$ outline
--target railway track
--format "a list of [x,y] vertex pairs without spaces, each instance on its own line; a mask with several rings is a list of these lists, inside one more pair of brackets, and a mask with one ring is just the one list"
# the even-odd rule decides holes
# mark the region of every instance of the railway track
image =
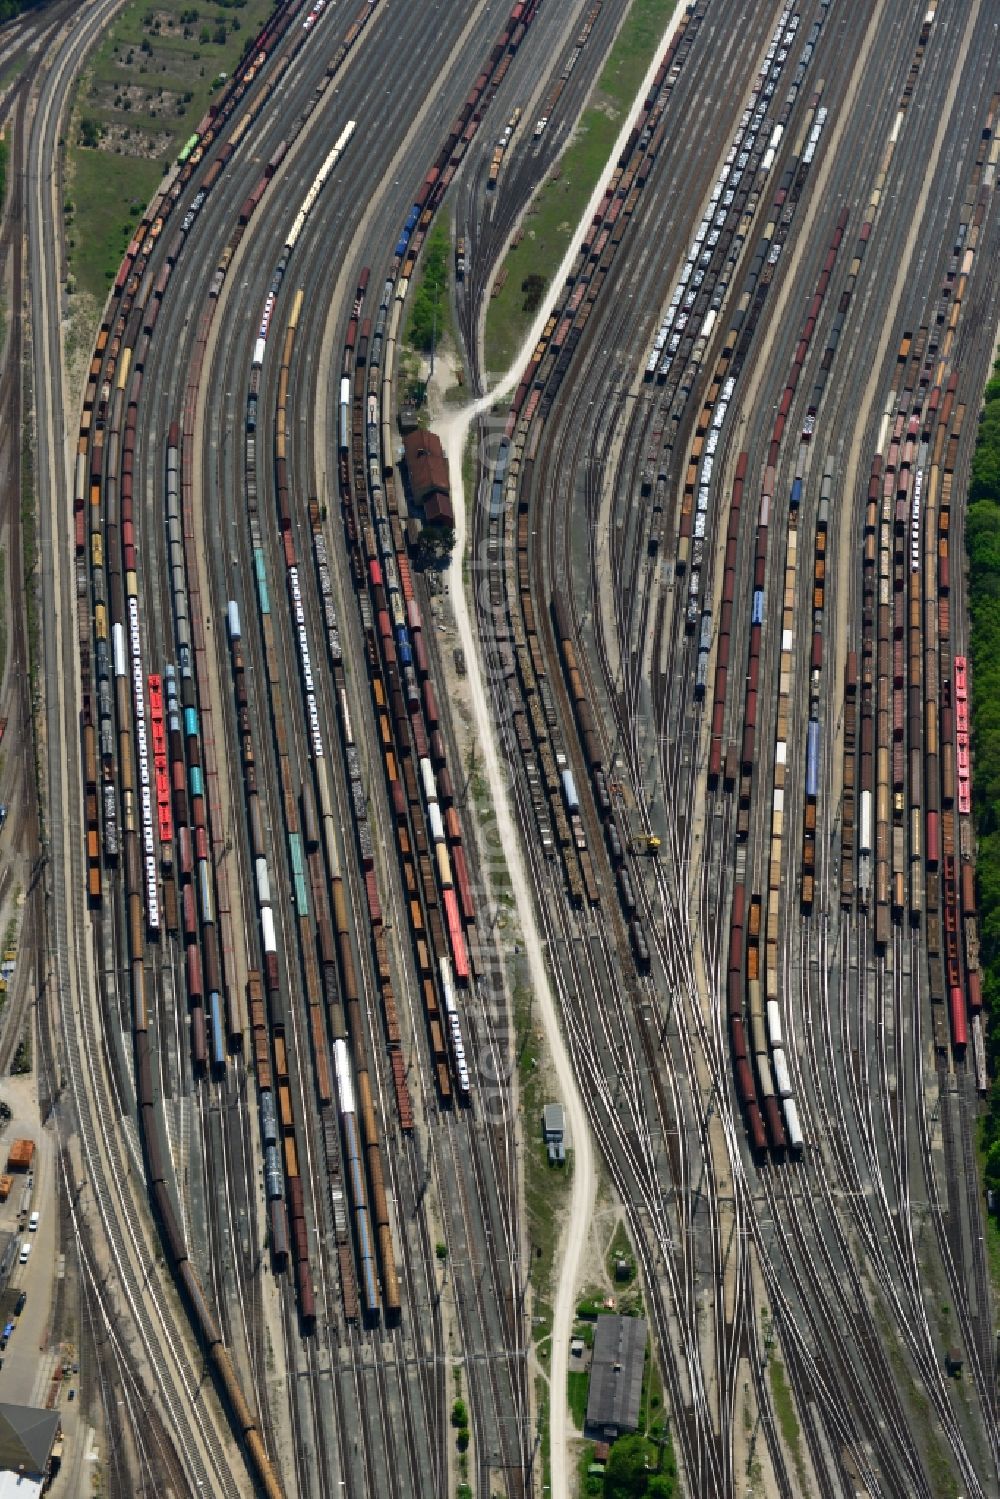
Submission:
[[[659,718],[654,764],[664,805],[672,809],[664,831],[655,884],[661,907],[654,912],[643,880],[639,892],[648,928],[655,930],[662,923],[664,942],[654,935],[649,944],[680,994],[697,995],[705,982],[686,956],[693,946],[701,950],[701,961],[709,975],[708,994],[718,993],[722,983],[718,968],[725,897],[715,901],[709,877],[712,864],[724,868],[714,826],[733,827],[732,799],[717,797],[706,820],[706,848],[696,850],[694,809],[699,781],[705,770],[706,720],[684,691],[663,691],[661,684],[693,683],[699,642],[687,634],[689,592],[671,588],[677,575],[669,565],[645,561],[643,533],[625,514],[623,526],[616,526],[613,505],[606,544],[602,538],[601,485],[592,473],[607,474],[614,453],[619,471],[626,475],[617,492],[626,497],[649,492],[642,476],[641,454],[656,408],[638,389],[626,393],[624,381],[616,382],[614,370],[592,359],[571,403],[575,413],[588,409],[588,388],[603,393],[595,414],[568,432],[565,420],[557,436],[546,444],[542,458],[536,441],[514,437],[512,464],[520,463],[521,494],[529,494],[536,509],[544,503],[549,567],[539,567],[532,588],[533,620],[524,609],[524,631],[541,639],[543,658],[554,664],[560,660],[559,643],[548,630],[548,601],[551,596],[570,597],[571,624],[559,629],[559,641],[569,640],[576,651],[571,665],[563,654],[564,669],[578,673],[583,692],[574,686],[572,704],[559,694],[557,719],[588,734],[573,706],[582,700],[606,705],[613,727],[596,752],[586,737],[584,764],[598,765],[605,780],[615,778],[619,755],[631,772],[629,789],[635,800],[634,818],[643,833],[661,832],[648,813],[647,772],[637,724],[644,701],[643,669],[650,671]],[[857,1161],[840,1151],[840,1168],[851,1182],[883,1181],[879,1226],[866,1235],[876,1262],[879,1285],[898,1276],[909,1297],[922,1307],[912,1241],[904,1224],[911,1206],[910,1177],[914,1163],[914,1144],[909,1121],[915,1107],[923,1108],[922,1071],[916,1068],[912,1080],[903,1063],[903,1038],[907,1034],[911,1004],[902,983],[905,967],[901,948],[887,963],[875,959],[870,930],[862,919],[857,941],[843,950],[846,983],[858,986],[844,991],[843,1006],[832,1006],[829,991],[824,987],[822,1023],[832,1037],[831,1009],[838,1010],[843,1054],[869,1055],[868,1029],[876,1041],[870,1057],[881,1086],[870,1090],[852,1070],[853,1108],[846,1108],[839,1088],[830,1089],[835,1115],[826,1112],[827,1130],[818,1139],[836,1155],[840,1149],[836,1131],[847,1135],[860,1128],[866,1146]],[[859,1282],[853,1284],[852,1336],[840,1349],[840,1375],[848,1392],[844,1394],[817,1363],[825,1340],[817,1332],[810,1343],[802,1343],[797,1324],[803,1307],[810,1305],[810,1287],[799,1283],[795,1308],[787,1301],[780,1305],[780,1331],[801,1408],[807,1406],[819,1389],[825,1419],[834,1422],[854,1461],[868,1464],[858,1445],[857,1430],[871,1431],[883,1418],[883,1410],[897,1426],[907,1418],[895,1389],[895,1377],[879,1350],[879,1331],[871,1321]],[[923,1385],[928,1390],[965,1478],[971,1471],[937,1366],[932,1337],[921,1309],[922,1330],[907,1339]],[[796,1199],[761,1194],[741,1160],[738,1121],[729,1113],[728,1164],[744,1181],[746,1219],[764,1264],[774,1250],[763,1243],[759,1225],[761,1209],[792,1217]],[[792,1231],[780,1247],[780,1259],[789,1266],[815,1256],[836,1217],[835,1203],[842,1189],[820,1170],[822,1212]],[[908,76],[900,58],[899,86],[906,82],[902,111],[923,83],[921,60],[929,71],[926,88],[936,87],[954,65],[955,48],[935,49],[926,38],[934,34],[926,20]],[[811,1099],[817,1080],[825,1077],[827,1066],[797,1010],[787,1017],[795,1057],[794,1082]],[[814,915],[801,929],[790,918],[779,981],[788,994],[816,961],[811,952],[812,933],[821,928]],[[699,1054],[711,1075],[726,1076],[728,1047],[716,1020],[707,1024],[700,1003],[684,1019],[698,1037]],[[839,895],[839,882],[832,877],[831,842],[825,820],[816,830],[817,869],[811,907],[825,906]],[[628,315],[620,301],[611,301],[599,333],[582,335],[580,356],[585,348],[621,348]],[[848,1478],[844,1470],[827,1473],[826,1445],[816,1421],[809,1418],[806,1433],[817,1477],[824,1491],[833,1493]],[[860,308],[869,317],[873,292],[893,253],[891,239],[872,238],[873,270],[860,285]],[[538,403],[531,391],[543,391],[541,413],[545,414],[546,365],[542,355],[537,355],[514,402],[515,416],[520,409],[534,410]],[[741,836],[749,836],[743,869],[753,872],[766,864],[767,834],[762,818],[756,814]],[[914,1470],[895,1473],[889,1480],[893,1492],[928,1491],[928,1480],[918,1462]],[[587,516],[590,545],[564,563],[568,550],[566,538],[581,514]],[[781,888],[799,889],[804,865],[793,853],[782,856]],[[505,539],[508,553],[507,597],[527,591],[513,569],[513,528],[508,522]],[[793,781],[791,795],[786,791],[786,826],[802,827],[803,802],[798,799],[801,790]],[[836,99],[849,70],[835,66],[823,82],[823,99]],[[600,608],[599,592],[610,566],[611,575],[622,581],[613,593],[614,613]],[[870,1377],[855,1377],[850,1354],[855,1338],[870,1364]],[[963,1198],[975,1192],[967,1171],[956,1159],[953,1170]],[[614,432],[627,424],[626,463],[617,458]],[[818,272],[819,257],[814,250],[799,272],[804,283]],[[955,152],[960,136],[948,136],[947,173],[960,169]],[[768,591],[780,590],[782,559],[768,567]],[[835,571],[825,606],[830,616],[840,612]],[[760,674],[763,697],[775,691],[776,677],[771,666]],[[871,121],[870,138],[877,142],[888,126],[885,113]],[[689,1056],[687,1083],[696,1097],[699,1089],[698,1068]],[[487,610],[481,611],[480,628],[489,647],[494,625]],[[574,599],[573,575],[589,580],[581,604]],[[795,707],[795,733],[804,735],[806,720],[800,700]],[[833,1263],[828,1266],[830,1308],[838,1302]],[[538,824],[529,811],[525,819],[526,838],[538,837]],[[849,1016],[858,1002],[863,1030],[856,1037]],[[799,1067],[797,1058],[806,1043],[814,1068]],[[807,178],[802,192],[805,216],[813,217]],[[689,376],[677,374],[677,385],[668,388],[668,406]],[[799,523],[799,534],[811,539],[810,516],[805,513]],[[698,902],[700,923],[691,927],[685,913]],[[881,1251],[881,1233],[888,1227],[891,1259]],[[690,363],[693,370],[712,368],[704,354]],[[592,822],[587,828],[587,846],[595,849],[602,839],[594,838]],[[893,1019],[887,1030],[871,1022],[886,1013]],[[676,435],[671,449],[677,460],[686,448]],[[518,531],[518,554],[541,550],[524,543]],[[901,1326],[907,1328],[906,1314],[897,1300],[895,1311]],[[689,882],[692,862],[701,877],[696,889]],[[801,948],[797,963],[790,962],[793,937]],[[832,756],[826,749],[826,780],[832,779]],[[570,858],[566,863],[570,897],[574,898]],[[855,186],[849,190],[865,202],[867,188]],[[683,1056],[686,1026],[680,1026],[682,1034],[675,1044]],[[886,1472],[892,1472],[894,1455],[885,1450]],[[736,651],[747,648],[745,635],[738,646],[735,624],[733,638]],[[480,524],[481,550],[485,551],[486,523]],[[593,658],[598,662],[598,681],[587,663]],[[659,596],[650,588],[650,579],[658,575]],[[836,404],[846,413],[845,396],[837,395]],[[518,749],[509,746],[515,758],[524,747],[518,734]],[[598,806],[604,793],[594,777]],[[680,1109],[681,1128],[692,1130]],[[692,1459],[696,1473],[703,1473],[699,1458]],[[596,656],[590,657],[589,638],[596,643]],[[867,159],[863,150],[853,159],[861,164]],[[517,493],[517,483],[507,486],[506,494]],[[791,145],[794,118],[785,137]],[[683,522],[683,512],[676,512],[674,523]],[[813,456],[821,451],[814,436]],[[546,335],[558,325],[558,313]],[[652,632],[652,649],[644,646]],[[795,342],[785,334],[786,348]],[[833,673],[834,658],[825,669]],[[835,1315],[820,1308],[820,1316]],[[519,641],[515,623],[512,639]],[[585,1068],[582,1076],[593,1086]],[[781,368],[779,351],[774,362]],[[683,543],[683,523],[678,530]]]
[[[488,579],[476,590],[483,647],[505,649],[512,669],[494,684],[502,745],[594,1133],[628,1208],[675,1430],[693,1491],[732,1494],[738,1487],[740,1385],[750,1383],[776,1492],[793,1495],[805,1480],[790,1457],[765,1369],[774,1354],[758,1323],[763,1286],[797,1407],[810,1471],[825,1496],[860,1476],[874,1492],[932,1494],[927,1451],[890,1438],[912,1423],[896,1359],[918,1382],[947,1454],[969,1493],[985,1493],[982,1453],[998,1458],[942,1377],[911,1221],[918,1172],[930,1206],[936,1247],[983,1412],[995,1414],[989,1282],[978,1237],[973,1102],[961,1033],[978,1025],[964,822],[958,572],[927,544],[928,578],[898,671],[878,588],[905,577],[853,481],[878,444],[874,483],[915,463],[921,375],[962,355],[937,423],[930,516],[956,514],[969,375],[985,357],[968,329],[973,285],[993,301],[988,149],[973,138],[990,106],[983,5],[974,2],[958,28],[886,0],[868,17],[820,4],[771,10],[755,56],[707,5],[691,8],[494,447],[473,529]],[[456,68],[447,77],[460,114],[412,201],[387,194],[372,211],[371,243],[381,247],[326,380],[328,453],[293,420],[317,379],[318,306],[329,289],[323,184],[362,181],[350,162],[348,114],[335,148],[314,140],[307,119],[354,45],[373,46],[366,8],[333,51],[308,52],[320,26],[263,47],[207,117],[132,242],[106,315],[82,425],[75,490],[79,589],[91,591],[84,643],[87,857],[64,837],[51,909],[57,951],[92,917],[95,951],[75,944],[75,989],[90,994],[91,964],[106,992],[106,1037],[87,1003],[61,1020],[105,1228],[190,1481],[235,1494],[165,1298],[140,1306],[134,1267],[147,1240],[116,1155],[123,1121],[136,1105],[169,1253],[261,1481],[278,1489],[272,1466],[289,1463],[299,1493],[443,1493],[449,1480],[447,1354],[426,1206],[430,1183],[447,1234],[480,1488],[521,1497],[538,1488],[504,1025],[483,891],[472,890],[455,744],[432,690],[431,601],[409,577],[391,438],[397,340],[409,281],[441,195],[464,157],[468,178],[457,214],[474,220],[481,196],[497,192],[460,301],[460,323],[478,373],[478,329],[492,258],[506,242],[540,166],[581,99],[621,9],[602,0],[572,71],[535,63],[535,5],[516,6],[467,102]],[[220,258],[200,318],[165,312],[197,371],[139,436],[159,353],[149,355],[165,284],[185,276],[184,236],[210,224]],[[147,777],[144,663],[159,665],[153,642],[174,641],[178,773],[139,863],[134,774]],[[906,726],[902,683],[941,683],[942,876],[907,864],[907,801],[922,816],[917,785],[935,717]],[[289,138],[252,177],[227,112],[295,63],[317,90]],[[488,104],[489,134],[504,124],[521,76],[559,105],[539,144],[504,157],[488,189],[482,140],[470,150]],[[212,1294],[203,1297],[172,1203],[150,1114],[165,1098],[171,1148],[197,1147],[196,1182],[178,1190],[179,1224],[196,1220],[200,1192],[216,1202],[204,1249],[194,1252]],[[942,302],[907,236],[939,175],[947,183],[927,222],[961,221],[942,336],[930,331]],[[143,510],[149,551],[137,558],[124,480],[138,470],[160,491],[166,455],[167,541],[155,501]],[[845,642],[862,620],[850,777],[838,742]],[[812,663],[806,629],[778,657],[773,599],[812,591]],[[851,338],[890,392],[884,430],[843,366]],[[265,1397],[269,1348],[260,1328],[267,1307],[281,1329],[288,1394]],[[928,1120],[929,1013],[942,1107],[944,1193]],[[751,101],[727,158],[711,90]],[[819,452],[845,517],[831,540],[819,514]],[[239,275],[248,288],[256,329],[228,330]],[[958,128],[957,81],[972,38],[982,44]],[[245,1042],[252,1042],[257,1109],[234,1083]],[[700,239],[679,248],[670,217],[704,214]],[[50,737],[53,809],[62,812],[60,740]],[[906,350],[890,371],[889,322],[904,318]],[[827,437],[859,413],[854,457]],[[165,1461],[137,1439],[142,1483]],[[497,1079],[498,1114],[477,1100],[477,1082]],[[925,99],[949,102],[943,146]],[[165,806],[195,852],[163,836]],[[666,138],[690,145],[683,183]],[[105,1075],[91,1119],[84,1074]],[[346,541],[325,508],[339,486]],[[351,106],[350,70],[338,81],[338,112]],[[112,1038],[136,1031],[136,1062]],[[141,1148],[124,1132],[124,1155],[139,1167]],[[227,393],[207,423],[206,392]]]

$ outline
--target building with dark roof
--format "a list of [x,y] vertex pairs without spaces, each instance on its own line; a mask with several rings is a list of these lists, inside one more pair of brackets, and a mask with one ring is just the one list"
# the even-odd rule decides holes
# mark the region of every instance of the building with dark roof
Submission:
[[427,524],[450,528],[454,526],[454,513],[451,500],[448,467],[439,438],[433,432],[418,429],[404,435],[404,451],[411,493],[415,503],[423,509]]
[[647,1332],[645,1318],[603,1314],[597,1317],[591,1364],[587,1412],[587,1429],[591,1435],[610,1441],[625,1432],[636,1431],[639,1422]]
[[60,1419],[58,1411],[4,1403],[0,1403],[0,1471],[42,1481],[48,1476],[54,1446],[60,1431]]

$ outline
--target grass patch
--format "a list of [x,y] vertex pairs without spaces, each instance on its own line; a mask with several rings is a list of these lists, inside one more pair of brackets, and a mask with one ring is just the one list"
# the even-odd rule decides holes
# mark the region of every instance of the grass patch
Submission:
[[582,1431],[585,1425],[589,1388],[589,1371],[570,1371],[568,1375],[568,1402],[576,1428]]
[[[905,1392],[913,1417],[910,1430],[924,1435],[924,1449],[933,1492],[937,1499],[958,1499],[959,1489],[952,1468],[950,1455],[940,1439],[930,1405],[921,1385],[915,1380],[901,1350],[897,1330],[891,1325],[881,1302],[875,1302],[875,1314],[883,1347],[888,1353],[898,1388]],[[942,1305],[941,1310],[945,1316],[949,1315],[949,1307]]]
[[[496,830],[496,815],[490,787],[474,744],[469,753],[466,765],[467,777],[465,790],[467,800],[471,800],[474,807],[477,821],[489,846],[499,848],[499,837]],[[490,882],[500,908],[497,913],[496,924],[500,930],[505,930],[509,919],[506,913],[514,904],[513,888],[506,862],[498,860],[491,871]],[[540,1130],[541,1106],[537,1112]]]
[[477,437],[474,431],[470,430],[466,440],[462,462],[462,467],[464,498],[467,513],[471,513],[476,499],[479,470],[477,461],[478,443]]
[[[0,682],[2,682],[6,663],[7,635],[6,611],[0,606]],[[0,549],[0,599],[6,599],[6,580],[5,576],[6,556],[4,549]]]
[[640,1430],[644,1431],[651,1440],[658,1442],[662,1441],[667,1433],[663,1413],[663,1391],[662,1382],[657,1362],[653,1356],[651,1342],[647,1340],[644,1363],[644,1368],[639,1420]]
[[776,1413],[785,1443],[793,1455],[800,1482],[804,1479],[802,1460],[799,1425],[794,1407],[794,1402],[786,1378],[783,1364],[777,1358],[770,1358],[769,1363],[769,1374]]
[[543,1493],[549,1493],[550,1457],[550,1421],[549,1416],[550,1388],[548,1379],[540,1374],[535,1379],[535,1389],[537,1420],[537,1436],[541,1465]]
[[578,124],[572,142],[559,159],[557,176],[551,174],[535,197],[525,216],[523,240],[509,251],[506,261],[507,279],[500,293],[491,299],[487,312],[485,336],[486,371],[505,373],[520,346],[534,316],[540,277],[543,293],[579,226],[580,218],[606,165],[624,118],[675,7],[675,0],[634,0],[599,79],[597,87]]
[[76,284],[102,304],[134,225],[178,151],[193,132],[213,96],[222,86],[221,75],[234,72],[247,46],[274,8],[274,0],[132,0],[114,21],[78,85],[68,137],[69,182],[76,203],[75,222],[68,229],[70,267]]
[[154,194],[163,174],[161,166],[154,161],[139,158],[119,157],[112,159],[104,152],[80,148],[70,152],[70,177],[74,202],[81,206],[67,214],[71,265],[76,287],[92,296],[102,306],[120,265],[125,250],[146,205]]
[[800,1484],[805,1487],[805,1473],[802,1455],[800,1429],[795,1409],[795,1402],[786,1378],[783,1364],[775,1355],[775,1339],[769,1309],[765,1307],[760,1314],[763,1340],[775,1410],[786,1447],[792,1454]]

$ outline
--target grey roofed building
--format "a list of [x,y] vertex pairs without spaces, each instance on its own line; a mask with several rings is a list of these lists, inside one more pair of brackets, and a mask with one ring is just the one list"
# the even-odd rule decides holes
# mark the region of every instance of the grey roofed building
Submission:
[[542,1115],[543,1137],[546,1143],[557,1143],[563,1141],[565,1130],[565,1115],[563,1106],[557,1103],[551,1103],[544,1106]]
[[587,1412],[587,1430],[609,1439],[638,1428],[647,1334],[645,1318],[602,1314],[597,1318],[592,1357]]
[[42,1478],[47,1473],[52,1449],[60,1428],[60,1419],[58,1411],[0,1402],[0,1469]]

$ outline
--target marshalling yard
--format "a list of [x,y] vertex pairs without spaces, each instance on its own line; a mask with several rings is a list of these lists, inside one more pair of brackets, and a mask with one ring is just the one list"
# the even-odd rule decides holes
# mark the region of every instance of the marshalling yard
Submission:
[[[395,0],[282,0],[253,33],[140,215],[80,354],[67,349],[66,140],[75,84],[120,6],[55,0],[0,28],[6,121],[4,442],[6,571],[0,921],[20,938],[0,1018],[2,1159],[17,1136],[34,1149],[0,1209],[0,1295],[12,1309],[0,1360],[0,1401],[60,1414],[53,1494],[524,1499],[578,1494],[983,1499],[1000,1494],[994,1250],[981,1158],[991,1076],[989,941],[980,916],[966,523],[971,465],[1000,327],[1000,18],[989,0],[762,3],[547,0],[414,7]],[[599,1311],[642,1314],[639,1440],[597,1413]],[[618,105],[608,81],[646,3],[646,52]],[[27,526],[38,555],[27,582],[16,562]],[[433,301],[429,354],[413,332]]]

